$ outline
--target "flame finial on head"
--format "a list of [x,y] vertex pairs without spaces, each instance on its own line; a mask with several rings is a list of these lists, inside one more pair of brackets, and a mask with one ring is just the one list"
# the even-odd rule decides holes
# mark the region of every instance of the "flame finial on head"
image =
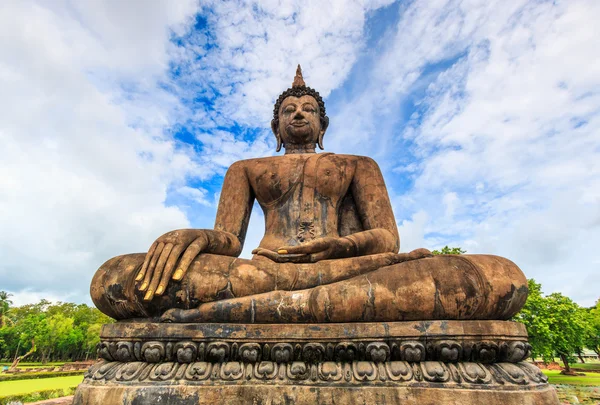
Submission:
[[295,76],[293,81],[292,88],[304,86],[306,85],[303,78],[300,64],[298,64]]

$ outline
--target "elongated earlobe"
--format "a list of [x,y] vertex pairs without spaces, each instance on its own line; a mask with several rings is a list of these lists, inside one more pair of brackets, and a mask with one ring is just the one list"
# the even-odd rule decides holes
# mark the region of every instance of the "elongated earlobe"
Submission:
[[318,145],[321,150],[324,150],[323,143],[323,141],[324,135],[328,127],[329,123],[329,118],[326,116],[321,119],[321,131],[319,134],[317,142]]
[[278,132],[279,127],[278,122],[277,122],[273,119],[271,122],[271,127],[272,131],[276,138],[277,142],[276,152],[278,152],[281,150],[282,144],[281,136],[279,134],[279,130]]

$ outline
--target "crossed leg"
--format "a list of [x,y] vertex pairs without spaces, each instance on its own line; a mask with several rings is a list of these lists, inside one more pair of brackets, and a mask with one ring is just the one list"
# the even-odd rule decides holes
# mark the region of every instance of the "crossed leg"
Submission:
[[280,290],[204,303],[193,309],[184,310],[175,308],[166,312],[161,319],[168,322],[231,322],[254,323],[297,323],[352,322],[451,319],[465,320],[474,319],[508,319],[521,309],[527,297],[527,281],[520,269],[511,260],[489,255],[448,255],[409,261],[389,265],[342,280],[297,291]]
[[388,253],[303,264],[287,263],[276,263],[265,258],[250,260],[210,254],[199,255],[192,263],[188,272],[180,282],[171,282],[162,296],[156,296],[149,302],[143,300],[143,293],[135,288],[135,277],[144,260],[144,254],[132,254],[115,257],[102,265],[92,280],[91,293],[95,305],[104,313],[116,319],[127,319],[141,317],[155,317],[172,308],[186,309],[197,308],[203,303],[214,302],[282,290],[303,290],[349,279],[399,262],[418,259],[430,255],[427,250],[418,250],[410,253],[398,254]]

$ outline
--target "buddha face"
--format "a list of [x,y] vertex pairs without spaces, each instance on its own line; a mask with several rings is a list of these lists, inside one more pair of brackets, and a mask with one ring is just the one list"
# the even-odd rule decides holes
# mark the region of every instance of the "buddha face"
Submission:
[[313,144],[317,143],[318,139],[323,136],[325,130],[321,125],[320,112],[318,104],[314,97],[307,95],[299,97],[289,96],[282,101],[279,111],[279,135],[284,145],[297,144],[295,145]]

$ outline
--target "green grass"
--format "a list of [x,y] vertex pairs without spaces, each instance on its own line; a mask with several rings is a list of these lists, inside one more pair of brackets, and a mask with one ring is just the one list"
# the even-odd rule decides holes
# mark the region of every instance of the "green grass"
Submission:
[[598,362],[591,362],[587,363],[580,363],[572,364],[571,367],[574,368],[585,370],[587,370],[600,371],[600,363]]
[[[50,362],[43,364],[40,362],[23,362],[18,365],[17,369],[23,369],[46,368],[50,368],[63,366],[66,362]],[[4,366],[10,367],[12,363],[10,362],[0,362],[0,374]]]
[[36,379],[0,382],[0,398],[4,396],[10,396],[14,395],[46,390],[70,388],[75,387],[82,382],[84,376],[78,375],[79,376],[58,377],[54,378]]
[[565,384],[572,385],[595,386],[600,386],[600,373],[586,372],[584,376],[568,376],[560,374],[560,370],[541,370],[549,379],[549,384]]
[[[21,362],[19,363],[19,367],[23,366],[32,367],[41,367],[60,366],[68,363],[63,361],[64,362],[49,362],[45,364],[44,364],[40,362]],[[9,366],[13,363],[11,362],[0,362],[0,366]]]

